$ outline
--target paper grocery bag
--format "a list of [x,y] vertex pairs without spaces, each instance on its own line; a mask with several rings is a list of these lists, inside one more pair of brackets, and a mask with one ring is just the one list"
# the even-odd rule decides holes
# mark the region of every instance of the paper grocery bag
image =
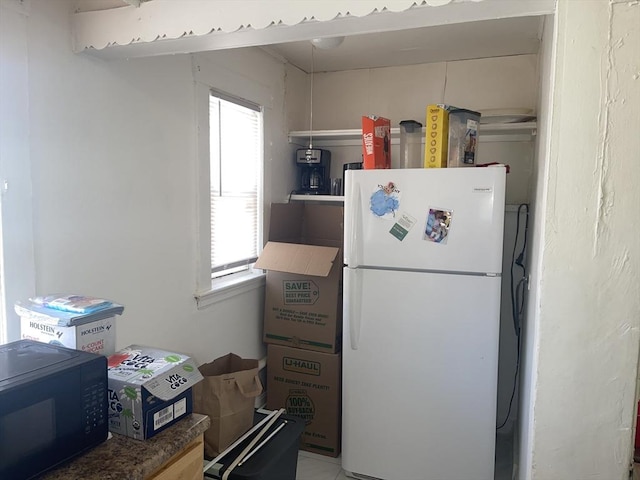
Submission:
[[193,412],[209,415],[210,421],[210,428],[204,432],[205,456],[212,458],[225,449],[252,427],[253,423],[254,407],[255,398],[262,392],[262,385],[258,376],[258,360],[252,359],[243,359],[237,355],[230,353],[198,368],[205,379],[193,386]]

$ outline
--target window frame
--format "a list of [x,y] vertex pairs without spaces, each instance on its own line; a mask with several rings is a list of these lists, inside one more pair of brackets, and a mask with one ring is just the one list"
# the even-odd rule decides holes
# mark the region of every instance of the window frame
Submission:
[[[257,203],[256,220],[257,224],[256,241],[256,255],[251,257],[216,266],[211,265],[212,282],[215,284],[219,279],[233,275],[239,277],[251,270],[262,248],[263,232],[264,218],[263,220],[264,185],[264,109],[261,105],[228,94],[213,88],[209,92],[209,100],[214,97],[218,99],[255,112],[259,113],[258,139],[259,145],[260,143],[258,156],[262,159],[262,163],[258,166],[257,179]],[[235,272],[229,272],[222,275],[216,275],[217,272],[223,271],[234,270],[239,270]],[[213,161],[210,155],[209,162],[210,169]],[[221,176],[221,181],[224,182]]]
[[244,76],[193,56],[192,63],[194,78],[194,95],[196,118],[197,163],[195,184],[197,217],[196,222],[197,266],[196,291],[194,295],[197,308],[201,309],[244,293],[263,287],[265,283],[265,273],[261,270],[247,270],[212,280],[211,263],[211,206],[210,187],[209,96],[212,91],[217,93],[244,100],[262,108],[262,157],[263,161],[259,181],[261,188],[261,205],[259,209],[258,256],[261,252],[264,242],[265,229],[264,206],[267,201],[265,178],[266,161],[269,142],[267,134],[268,126],[268,111],[272,108],[273,96],[268,88]]

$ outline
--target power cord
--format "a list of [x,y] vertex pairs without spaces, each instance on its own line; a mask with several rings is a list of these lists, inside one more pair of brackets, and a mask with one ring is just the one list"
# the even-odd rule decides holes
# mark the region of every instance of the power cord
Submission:
[[[520,368],[521,352],[521,322],[524,309],[524,300],[525,288],[527,284],[527,275],[525,261],[527,243],[529,219],[529,204],[522,204],[518,206],[516,232],[513,249],[510,272],[511,289],[512,315],[514,330],[517,340],[516,363],[516,367],[513,380],[513,386],[507,414],[504,420],[496,429],[498,430],[504,427],[511,415],[512,407],[517,385],[517,380]],[[515,255],[520,235],[521,211],[525,209],[525,222],[523,246],[517,258]],[[522,270],[521,277],[517,283],[514,282],[514,270],[516,266]]]

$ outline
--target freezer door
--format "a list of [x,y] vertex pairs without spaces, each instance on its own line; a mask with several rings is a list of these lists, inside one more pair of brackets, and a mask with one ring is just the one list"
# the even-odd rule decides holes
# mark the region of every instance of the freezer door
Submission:
[[505,167],[481,168],[408,169],[388,170],[352,170],[346,172],[344,243],[346,264],[351,267],[362,266],[441,271],[501,273],[505,196]]
[[493,480],[495,443],[500,289],[500,278],[476,276],[354,269],[344,268],[343,414],[342,465],[346,471],[387,480],[410,479],[433,480]]

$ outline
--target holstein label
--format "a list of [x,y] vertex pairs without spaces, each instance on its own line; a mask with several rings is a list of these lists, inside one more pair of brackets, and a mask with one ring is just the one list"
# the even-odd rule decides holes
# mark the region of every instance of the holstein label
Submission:
[[307,425],[312,422],[315,414],[315,408],[312,400],[307,394],[306,390],[300,389],[293,389],[290,390],[285,402],[285,407],[288,414],[302,418]]
[[81,330],[80,335],[82,336],[100,333],[111,328],[111,325],[99,325],[99,326]]
[[48,325],[36,322],[30,322],[30,327],[46,333],[56,335],[59,337],[63,334],[59,331],[57,332],[55,328],[55,327]]
[[288,357],[283,357],[283,369],[288,371],[306,374],[311,375],[319,376],[321,372],[320,370],[321,364],[318,362],[316,362]]
[[309,280],[295,280],[297,281],[283,280],[283,288],[284,304],[296,304],[313,305],[319,297],[319,288],[313,281]]

